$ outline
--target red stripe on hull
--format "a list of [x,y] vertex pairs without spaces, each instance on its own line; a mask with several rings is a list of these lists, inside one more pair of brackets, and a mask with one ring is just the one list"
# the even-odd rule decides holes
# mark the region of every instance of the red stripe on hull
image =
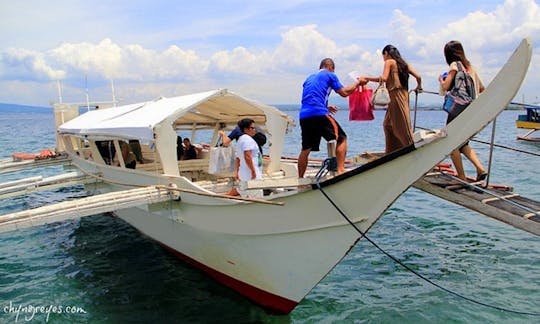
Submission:
[[209,267],[191,258],[162,243],[158,242],[158,243],[172,253],[174,255],[182,260],[207,273],[213,278],[219,282],[229,287],[253,301],[269,311],[282,314],[289,314],[295,307],[299,303],[265,291],[247,284],[224,274]]

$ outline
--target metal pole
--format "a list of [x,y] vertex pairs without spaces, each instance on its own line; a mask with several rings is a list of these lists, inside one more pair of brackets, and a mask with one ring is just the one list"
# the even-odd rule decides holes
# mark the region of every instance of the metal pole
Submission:
[[116,107],[116,101],[114,85],[113,79],[112,78],[110,79],[111,85],[112,97],[113,107]]
[[87,111],[90,111],[89,100],[88,88],[87,75],[85,75],[85,83],[86,93],[86,97]]
[[413,133],[416,129],[416,124],[417,110],[417,106],[418,92],[413,90],[411,90],[415,92],[414,109],[413,126]]
[[61,85],[59,80],[57,80],[56,83],[57,83],[57,87],[59,99],[59,103],[62,103],[63,102],[62,93]]
[[488,165],[488,169],[487,173],[488,173],[487,177],[485,181],[485,186],[487,187],[489,184],[490,176],[491,172],[492,158],[494,146],[494,141],[496,125],[496,119],[498,118],[495,118],[492,123],[492,128],[490,144],[489,156]]

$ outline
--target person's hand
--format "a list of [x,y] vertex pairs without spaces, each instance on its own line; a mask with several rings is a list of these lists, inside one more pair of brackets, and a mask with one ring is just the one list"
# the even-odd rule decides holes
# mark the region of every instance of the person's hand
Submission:
[[422,93],[423,90],[421,86],[419,84],[415,89],[414,91],[417,93]]
[[256,171],[255,170],[251,170],[251,178],[252,180],[256,179]]
[[334,105],[330,105],[329,104],[328,109],[331,114],[335,114],[338,110],[338,108]]
[[357,78],[358,84],[358,86],[362,86],[367,84],[368,82],[367,78],[365,77],[359,77]]

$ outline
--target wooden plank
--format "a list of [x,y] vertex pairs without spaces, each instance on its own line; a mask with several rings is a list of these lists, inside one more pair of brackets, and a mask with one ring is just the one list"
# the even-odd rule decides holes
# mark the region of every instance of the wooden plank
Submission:
[[507,199],[516,197],[521,196],[518,194],[509,194],[511,195],[506,195],[499,197],[493,197],[484,199],[480,202],[487,204],[486,203],[497,201],[503,199]]
[[540,236],[540,222],[539,222],[523,217],[521,213],[517,215],[494,206],[485,204],[478,200],[458,192],[452,191],[433,184],[423,179],[418,179],[413,185],[413,187],[462,206],[477,212],[510,225],[514,227],[528,232]]

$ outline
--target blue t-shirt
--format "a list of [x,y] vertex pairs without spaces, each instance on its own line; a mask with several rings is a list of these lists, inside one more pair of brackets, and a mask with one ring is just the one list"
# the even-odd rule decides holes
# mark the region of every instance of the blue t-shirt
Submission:
[[229,134],[228,137],[232,140],[238,140],[243,134],[243,133],[237,125]]
[[328,114],[328,99],[332,90],[337,91],[344,87],[343,86],[337,77],[336,74],[325,69],[321,69],[316,73],[309,76],[305,81],[303,85],[302,104],[299,118],[302,119],[315,116],[323,116]]

